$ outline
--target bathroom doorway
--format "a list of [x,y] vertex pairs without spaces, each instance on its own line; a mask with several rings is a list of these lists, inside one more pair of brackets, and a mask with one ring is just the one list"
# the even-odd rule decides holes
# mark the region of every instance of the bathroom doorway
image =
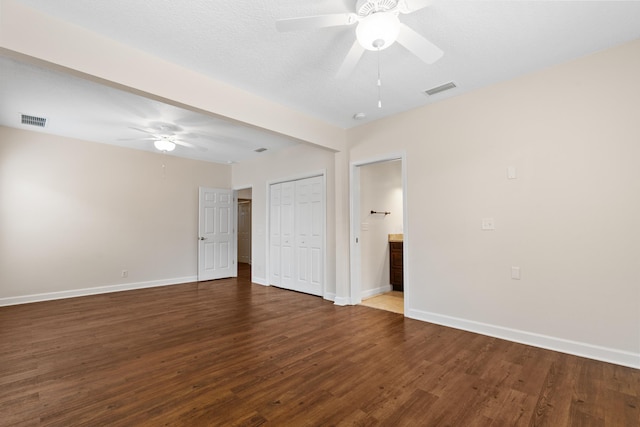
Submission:
[[404,286],[404,205],[403,162],[400,157],[358,165],[356,169],[358,189],[357,200],[352,200],[353,204],[352,231],[355,235],[356,250],[353,254],[359,265],[356,280],[351,286],[359,286],[354,299],[354,303],[404,314],[405,299]]

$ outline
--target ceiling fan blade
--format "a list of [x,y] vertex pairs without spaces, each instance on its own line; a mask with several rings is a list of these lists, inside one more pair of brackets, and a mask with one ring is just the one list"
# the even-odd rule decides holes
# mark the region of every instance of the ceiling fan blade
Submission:
[[128,127],[131,129],[142,132],[152,135],[157,135],[157,133],[155,132],[131,126],[132,127]]
[[282,19],[276,21],[276,27],[280,32],[291,31],[310,30],[327,27],[349,25],[354,24],[357,20],[357,15],[353,13],[343,13],[339,14],[321,15],[305,17]]
[[180,145],[189,148],[197,149],[198,150],[204,152],[208,151],[209,150],[205,147],[198,146],[181,140],[169,140],[172,142],[176,144],[176,145]]
[[399,34],[396,41],[427,64],[432,64],[441,58],[444,53],[442,50],[422,36],[404,24],[401,24]]
[[150,137],[131,138],[121,138],[117,140],[121,141],[153,141],[158,139],[157,137],[149,136]]
[[336,76],[339,79],[346,79],[352,73],[359,61],[365,50],[360,44],[357,39],[349,51],[344,60]]
[[402,4],[399,9],[401,13],[408,14],[432,5],[433,0],[402,0]]

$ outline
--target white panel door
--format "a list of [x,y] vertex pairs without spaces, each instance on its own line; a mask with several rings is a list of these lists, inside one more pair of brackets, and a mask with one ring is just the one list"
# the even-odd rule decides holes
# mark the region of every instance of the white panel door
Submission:
[[280,256],[281,270],[281,281],[280,286],[290,289],[295,289],[294,282],[294,204],[295,186],[294,182],[286,182],[281,184],[282,188],[281,207],[281,222],[280,226],[281,234],[281,252]]
[[296,264],[294,289],[316,295],[322,295],[323,260],[322,255],[324,220],[324,205],[322,181],[322,177],[316,177],[295,181],[295,258]]
[[281,231],[280,227],[281,221],[281,204],[282,184],[275,184],[270,186],[270,191],[269,212],[270,216],[269,235],[270,244],[269,249],[270,274],[269,283],[277,286],[281,286]]
[[236,240],[235,220],[236,204],[232,190],[200,187],[199,192],[199,223],[198,258],[198,280],[203,281],[237,276],[237,270],[235,244]]

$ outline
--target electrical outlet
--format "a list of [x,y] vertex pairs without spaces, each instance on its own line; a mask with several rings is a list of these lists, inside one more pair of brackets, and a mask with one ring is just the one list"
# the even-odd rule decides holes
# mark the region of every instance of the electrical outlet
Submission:
[[128,270],[122,270],[121,273],[121,278],[127,278],[128,276]]

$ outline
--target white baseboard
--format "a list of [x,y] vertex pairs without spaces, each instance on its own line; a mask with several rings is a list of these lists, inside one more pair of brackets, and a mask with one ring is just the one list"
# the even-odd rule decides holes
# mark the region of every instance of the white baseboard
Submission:
[[335,305],[342,306],[352,305],[351,303],[351,299],[347,297],[339,297],[335,296],[333,301]]
[[332,292],[328,292],[324,294],[323,299],[331,301],[335,301],[336,295],[336,294]]
[[252,283],[261,285],[266,286],[270,286],[267,281],[266,278],[264,278],[253,276],[251,280]]
[[414,309],[410,309],[405,315],[410,318],[485,335],[533,346],[592,359],[629,367],[640,369],[640,353],[634,353],[555,337],[472,321]]
[[366,290],[361,292],[361,298],[364,299],[377,295],[389,292],[393,289],[391,285],[387,285],[372,289]]
[[6,306],[46,301],[85,296],[139,289],[195,282],[197,281],[197,276],[190,276],[186,277],[124,284],[102,286],[87,288],[28,295],[23,296],[0,298],[0,306]]

